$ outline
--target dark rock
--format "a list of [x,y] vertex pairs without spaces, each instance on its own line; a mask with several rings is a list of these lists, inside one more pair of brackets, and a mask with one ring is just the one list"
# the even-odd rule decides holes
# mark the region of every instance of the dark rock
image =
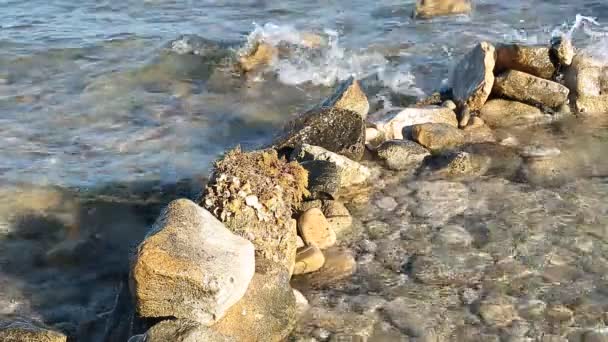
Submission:
[[508,70],[518,70],[545,79],[551,79],[555,71],[555,67],[551,61],[549,47],[541,46],[528,46],[517,44],[501,44],[496,46],[496,60],[495,73],[498,74]]
[[472,49],[457,65],[454,71],[452,82],[454,100],[461,106],[467,105],[471,111],[479,111],[490,95],[494,83],[495,49],[492,45],[486,42],[481,42]]
[[564,35],[557,37],[553,37],[551,41],[551,48],[550,52],[553,59],[554,64],[560,67],[565,67],[570,66],[573,60],[575,53],[575,51],[570,37],[567,37]]
[[310,193],[310,198],[315,199],[334,199],[337,195],[340,185],[340,175],[337,166],[333,163],[323,160],[314,160],[310,161],[305,161],[301,163],[301,166],[308,171],[308,189]]
[[522,72],[514,70],[509,70],[496,77],[493,89],[493,93],[497,95],[533,105],[538,105],[550,108],[557,108],[567,101],[569,92],[568,88],[556,82],[547,80]]

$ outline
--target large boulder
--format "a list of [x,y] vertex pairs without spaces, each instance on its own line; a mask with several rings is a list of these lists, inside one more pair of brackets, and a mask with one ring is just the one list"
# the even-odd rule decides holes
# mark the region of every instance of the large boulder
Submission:
[[275,139],[273,146],[280,151],[287,151],[292,150],[303,144],[307,144],[322,147],[332,152],[340,154],[354,160],[360,160],[363,156],[365,148],[365,124],[361,114],[346,109],[321,107],[304,113],[290,121],[286,126],[282,135]]
[[487,125],[493,128],[516,126],[523,126],[546,123],[551,120],[539,108],[521,102],[502,99],[492,99],[485,104],[479,113],[479,117],[481,117]]
[[567,102],[569,92],[568,88],[556,82],[547,80],[519,71],[513,70],[509,70],[496,77],[493,90],[496,95],[533,105],[538,105],[550,108],[556,108]]
[[229,308],[241,299],[245,292],[255,270],[254,247],[249,241],[232,233],[210,213],[190,200],[181,199],[172,202],[165,208],[145,239],[138,248],[132,267],[131,276],[131,286],[138,313],[144,317],[173,317],[189,319],[208,325],[212,324],[222,317]]
[[297,230],[291,223],[292,209],[298,205],[304,196],[308,196],[308,172],[297,163],[278,158],[276,151],[272,149],[248,152],[242,152],[239,148],[229,152],[220,160],[216,162],[211,178],[199,201],[201,205],[222,221],[233,232],[249,240],[254,244],[257,258],[267,259],[282,265],[289,270],[293,268],[295,261]]
[[541,78],[550,79],[557,70],[551,60],[550,53],[550,48],[546,46],[528,46],[517,44],[502,44],[496,46],[496,59],[495,72],[500,73],[509,70],[518,70]]
[[402,109],[396,108],[375,113],[369,122],[379,133],[382,137],[382,140],[403,139],[404,137],[403,133],[404,128],[407,128],[417,124],[430,123],[441,123],[450,125],[454,127],[458,127],[458,121],[455,112],[451,109],[446,107],[432,106],[427,106],[423,107],[414,107]]
[[566,83],[571,91],[575,110],[581,113],[608,113],[608,63],[588,53],[580,53],[575,56],[573,60],[572,65],[565,70],[565,77]]
[[276,342],[283,341],[294,328],[296,321],[296,302],[293,291],[289,284],[290,276],[288,271],[279,265],[266,260],[256,260],[256,272],[244,297],[226,313],[223,319],[211,327],[213,331],[236,341],[267,342]]
[[471,0],[417,0],[413,16],[416,18],[430,18],[438,16],[461,14],[468,14],[472,10]]
[[413,126],[412,131],[412,138],[421,145],[431,150],[439,150],[454,147],[465,143],[465,136],[460,129],[444,124],[432,124],[428,123]]
[[67,342],[67,336],[59,332],[54,331],[40,323],[29,320],[19,318],[12,320],[0,321],[0,341],[5,342]]
[[457,64],[452,77],[453,97],[456,102],[461,105],[466,106],[472,111],[478,111],[487,100],[492,91],[494,80],[494,75],[493,71],[496,63],[494,46],[486,42],[482,42],[477,45]]
[[336,166],[339,176],[339,183],[340,187],[348,187],[354,185],[365,183],[371,175],[371,171],[366,167],[357,162],[356,162],[338,154],[327,150],[321,147],[304,144],[294,150],[291,155],[291,159],[300,161],[321,160],[330,162]]
[[334,92],[317,107],[320,108],[333,108],[349,110],[359,114],[364,119],[367,117],[370,107],[367,97],[361,88],[359,82],[351,76],[350,78],[340,84]]

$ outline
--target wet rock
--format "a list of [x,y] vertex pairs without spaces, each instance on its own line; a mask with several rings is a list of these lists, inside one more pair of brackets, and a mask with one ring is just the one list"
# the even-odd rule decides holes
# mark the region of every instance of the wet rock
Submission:
[[54,331],[40,323],[31,321],[26,319],[16,318],[18,319],[0,321],[0,340],[4,342],[66,342],[68,337],[59,332]]
[[468,106],[469,110],[474,111],[480,110],[490,95],[494,83],[495,49],[492,45],[486,42],[481,42],[472,49],[457,65],[454,71],[452,82],[454,100],[459,104]]
[[389,234],[392,230],[391,225],[383,221],[379,220],[374,220],[366,223],[365,226],[366,230],[368,234],[371,239],[376,239],[381,238]]
[[175,320],[168,320],[158,323],[152,327],[144,334],[131,337],[127,342],[164,342],[168,341],[191,342],[199,342],[203,341],[208,342],[236,342],[236,341],[213,331],[213,330],[197,322],[179,319]]
[[278,264],[265,260],[257,260],[256,261],[256,271],[243,298],[228,310],[223,319],[211,327],[213,331],[221,334],[236,341],[254,341],[261,342],[272,341],[276,342],[283,341],[294,328],[296,321],[296,301],[292,289],[289,284],[289,272]]
[[300,291],[293,289],[293,293],[295,298],[296,304],[297,316],[300,317],[310,308],[310,304],[306,298]]
[[521,102],[502,99],[493,99],[486,103],[481,110],[479,116],[484,120],[486,124],[493,128],[509,127],[516,126],[523,126],[547,123],[551,120],[538,108]]
[[222,159],[216,162],[212,176],[199,202],[205,208],[218,218],[233,232],[251,241],[256,249],[256,258],[268,259],[284,266],[289,270],[293,267],[295,260],[297,231],[291,224],[292,208],[297,207],[304,196],[307,196],[308,175],[305,169],[295,162],[289,163],[277,157],[277,152],[271,149],[244,153],[237,149],[227,153]]
[[533,105],[545,106],[551,108],[556,108],[565,103],[568,99],[569,90],[564,86],[556,82],[543,79],[537,77],[520,71],[513,70],[509,70],[497,76],[494,83],[493,91],[496,95]]
[[431,153],[426,148],[415,142],[407,140],[390,140],[383,143],[377,147],[376,151],[378,158],[382,160],[387,167],[392,170],[403,170],[415,168]]
[[220,43],[192,34],[187,34],[179,37],[169,43],[167,47],[172,51],[178,54],[191,54],[199,56],[208,56],[217,54],[226,49]]
[[322,268],[315,272],[294,277],[292,281],[292,286],[297,289],[305,289],[307,288],[320,289],[332,287],[350,277],[356,270],[356,262],[351,251],[347,249],[337,247],[333,247],[324,251],[325,258],[325,262]]
[[385,267],[395,272],[402,273],[409,259],[410,250],[409,250],[404,242],[399,239],[393,239],[387,238],[385,239],[379,240],[375,253],[376,259]]
[[460,14],[467,14],[471,12],[472,6],[470,0],[417,0],[415,9],[413,15],[416,18],[420,18],[427,19],[433,17]]
[[421,145],[431,150],[439,150],[454,147],[463,144],[465,139],[465,136],[462,131],[452,126],[445,124],[432,124],[428,123],[426,124],[420,124],[412,126],[412,134],[413,140],[417,142]]
[[501,44],[496,46],[496,58],[495,73],[498,74],[508,70],[518,70],[545,79],[551,79],[556,70],[554,65],[551,60],[549,47],[541,46],[529,46],[517,44]]
[[472,235],[464,228],[460,226],[453,225],[449,225],[442,228],[435,236],[435,240],[440,244],[445,246],[458,247],[465,248],[471,246],[473,239]]
[[486,124],[484,120],[481,117],[477,116],[472,116],[467,125],[464,129],[465,131],[471,129],[475,129],[483,126]]
[[371,171],[366,167],[341,155],[331,152],[321,147],[304,144],[294,150],[291,155],[291,159],[300,161],[321,160],[330,162],[334,164],[338,170],[340,187],[348,187],[354,185],[365,183],[371,175]]
[[471,113],[469,108],[465,106],[460,113],[458,117],[459,122],[458,126],[459,128],[463,128],[467,126],[471,117]]
[[176,317],[194,320],[206,325],[212,324],[222,317],[229,308],[242,298],[254,273],[255,262],[253,246],[249,241],[233,234],[211,214],[191,201],[183,199],[174,201],[167,206],[144,241],[139,247],[131,272],[132,291],[135,298],[138,313],[144,317]]
[[[489,160],[489,165],[486,174],[500,175],[504,177],[510,177],[518,172],[522,163],[522,159],[515,148],[494,143],[467,144],[463,149],[463,151],[479,158],[478,162],[483,162]],[[482,163],[481,165],[486,165]]]
[[238,63],[242,70],[246,72],[250,72],[264,67],[270,65],[278,56],[278,52],[277,48],[268,43],[263,42],[259,42],[254,44],[250,50],[244,51],[238,59]]
[[568,179],[569,171],[560,161],[560,158],[552,157],[534,157],[532,158],[525,158],[520,170],[519,170],[518,175],[519,179],[533,184],[550,186],[551,185],[559,185]]
[[546,312],[546,319],[550,322],[560,326],[570,326],[574,322],[573,319],[574,315],[572,310],[563,305],[555,305],[548,308]]
[[323,205],[323,212],[332,230],[335,232],[338,239],[342,236],[349,231],[353,223],[353,219],[348,210],[343,204],[337,201],[325,201]]
[[329,341],[333,342],[346,341],[365,341],[371,335],[377,320],[373,315],[362,315],[357,313],[335,309],[326,309],[317,307],[313,307],[301,318],[295,333],[291,336],[304,336],[308,337],[313,336],[318,341]]
[[449,177],[463,177],[480,176],[486,173],[489,169],[491,164],[491,160],[489,157],[479,154],[474,154],[463,151],[447,151],[449,152],[442,153],[429,160],[429,169],[434,175]]
[[347,157],[356,161],[360,160],[363,155],[365,147],[365,125],[361,115],[353,111],[336,108],[323,108],[307,112],[291,120],[286,126],[282,135],[275,139],[274,146],[279,150],[291,150],[303,144],[307,144],[322,147],[330,151]]
[[306,161],[299,163],[303,168],[308,171],[308,191],[310,192],[309,199],[331,199],[336,198],[340,187],[340,178],[338,169],[336,165],[328,161],[320,160],[314,160],[310,161]]
[[443,123],[454,127],[458,127],[458,121],[453,110],[445,107],[431,106],[417,108],[416,107],[401,109],[392,109],[375,113],[371,119],[371,123],[378,130],[385,140],[398,139],[404,139],[403,130],[416,124],[431,123]]
[[394,198],[389,196],[384,196],[375,202],[376,206],[386,211],[393,211],[398,205],[398,204]]
[[586,331],[583,335],[582,342],[608,342],[608,330],[604,328],[605,329],[599,329]]
[[410,337],[419,339],[423,341],[434,340],[430,338],[435,336],[434,328],[436,324],[430,305],[426,302],[406,297],[399,297],[386,304],[382,308],[382,312],[393,325]]
[[517,313],[513,304],[513,299],[499,295],[490,295],[482,301],[479,307],[479,314],[486,323],[493,326],[501,327],[505,327],[511,324],[514,320],[518,319]]
[[599,113],[603,114],[608,112],[608,64],[594,57],[588,53],[583,52],[576,55],[574,58],[571,66],[565,69],[564,73],[566,84],[571,91],[575,112],[584,113],[595,114]]
[[414,202],[408,208],[413,215],[427,219],[432,226],[439,226],[444,224],[452,217],[463,213],[468,207],[468,201],[469,191],[462,183],[441,181],[427,182],[429,181],[424,181],[415,183],[415,189]]
[[358,81],[352,77],[340,84],[334,93],[320,104],[320,108],[334,108],[352,111],[359,114],[364,119],[366,118],[370,107],[367,97],[362,90]]
[[324,249],[333,246],[336,242],[336,237],[335,233],[331,228],[323,213],[320,209],[314,208],[307,211],[300,216],[298,220],[298,227],[300,234],[307,245],[315,246],[321,249]]
[[412,264],[412,275],[419,281],[425,284],[436,285],[472,285],[478,283],[482,279],[485,269],[494,262],[491,256],[482,252],[469,252],[456,254],[443,251],[437,251],[433,254],[416,257]]
[[563,67],[570,66],[573,60],[575,54],[575,50],[573,46],[570,38],[565,36],[566,35],[562,35],[557,37],[553,37],[551,41],[551,54],[554,59],[559,66]]
[[[495,131],[487,125],[483,124],[476,127],[472,126],[466,127],[462,130],[464,134],[466,143],[470,144],[489,143],[496,142],[496,138]],[[477,119],[482,120],[477,117],[472,118]]]

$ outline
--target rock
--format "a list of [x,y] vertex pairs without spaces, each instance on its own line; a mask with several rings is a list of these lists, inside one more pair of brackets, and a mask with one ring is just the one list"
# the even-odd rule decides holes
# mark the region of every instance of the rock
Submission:
[[314,160],[310,161],[304,161],[299,164],[308,172],[308,191],[310,192],[309,199],[332,199],[336,198],[340,187],[340,175],[337,166],[331,162],[323,160]]
[[200,56],[208,56],[220,54],[226,48],[217,42],[192,34],[185,34],[173,40],[168,44],[167,48],[173,52],[181,55],[190,54]]
[[480,111],[479,115],[489,127],[496,128],[518,126],[523,126],[548,123],[551,120],[538,108],[524,103],[502,99],[492,99],[486,103]]
[[[301,339],[293,339],[296,341],[327,341],[331,342],[348,341],[366,341],[369,336],[371,336],[375,325],[377,321],[373,315],[362,315],[349,310],[329,309],[317,307],[312,307],[304,316],[300,318],[298,326],[292,337],[296,336]],[[315,338],[313,340],[309,339],[311,337]]]
[[306,311],[310,308],[310,304],[306,298],[300,291],[293,289],[293,293],[295,298],[297,315],[299,317],[300,317],[307,312]]
[[608,112],[608,64],[588,53],[583,52],[576,55],[573,60],[571,66],[565,69],[564,74],[566,83],[572,94],[575,112],[594,114],[600,113],[601,114]]
[[457,105],[451,100],[447,100],[442,103],[442,107],[445,107],[450,109],[454,111],[457,109]]
[[420,18],[427,19],[433,17],[460,14],[467,14],[471,12],[472,6],[470,0],[417,0],[415,9],[413,15],[416,18]]
[[518,319],[517,313],[513,304],[513,302],[510,298],[502,296],[492,296],[492,295],[482,301],[479,308],[479,314],[486,323],[493,326],[501,327],[505,327],[511,324],[514,320]]
[[384,196],[376,201],[375,203],[377,207],[386,211],[393,211],[398,205],[397,201],[392,197],[388,196]]
[[[494,130],[484,123],[484,124],[480,125],[476,127],[472,126],[467,126],[462,130],[464,134],[465,138],[465,143],[468,144],[491,143],[496,142],[496,136]],[[476,119],[483,120],[476,117],[474,118]]]
[[138,248],[131,272],[131,286],[138,313],[144,317],[174,317],[194,320],[208,326],[220,319],[231,306],[242,298],[254,273],[255,263],[253,246],[249,241],[233,234],[211,214],[191,201],[183,199],[171,202],[164,210],[147,236]]
[[367,127],[365,131],[365,143],[368,148],[372,149],[379,145],[383,140],[384,142],[384,137],[382,133],[376,128],[372,127]]
[[399,297],[386,304],[381,308],[384,316],[396,327],[401,331],[413,338],[419,339],[422,341],[432,341],[435,334],[433,330],[437,323],[433,315],[431,307],[428,303],[420,300],[404,297]]
[[414,216],[425,218],[433,226],[440,226],[448,222],[451,217],[461,214],[468,208],[468,204],[469,190],[461,183],[456,182],[436,181],[432,182],[428,181],[420,181],[415,183],[415,189],[414,202],[408,208]]
[[335,233],[331,228],[323,213],[320,209],[314,208],[307,211],[300,216],[298,220],[298,227],[300,234],[307,245],[315,246],[321,249],[324,249],[333,246],[336,242],[336,237]]
[[574,314],[572,310],[563,305],[555,305],[548,308],[546,312],[546,318],[549,322],[565,326],[570,326],[573,322]]
[[238,60],[239,65],[243,71],[248,72],[253,71],[258,69],[269,65],[276,59],[278,55],[278,51],[275,47],[268,43],[262,42],[258,42],[249,50],[242,53]]
[[531,320],[536,320],[544,316],[547,307],[546,303],[540,300],[536,300],[528,300],[518,305],[517,308],[519,315],[526,319]]
[[541,46],[528,46],[517,44],[501,44],[496,46],[496,58],[495,73],[498,74],[508,70],[516,70],[530,74],[545,79],[551,79],[556,69],[550,58],[550,51],[549,47]]
[[404,272],[404,269],[409,259],[408,255],[412,252],[407,249],[407,244],[398,239],[385,238],[379,241],[375,255],[376,260],[380,262],[385,267],[395,272],[400,273]]
[[604,328],[603,329],[599,328],[598,329],[586,331],[583,336],[583,342],[608,342],[608,330]]
[[454,225],[449,225],[442,228],[435,236],[435,240],[440,244],[445,246],[466,248],[472,245],[473,239],[472,235],[464,228],[460,226]]
[[303,144],[323,147],[329,151],[339,154],[356,161],[360,160],[363,156],[365,145],[365,124],[362,118],[358,113],[348,110],[336,108],[322,108],[307,112],[291,120],[286,126],[283,134],[274,140],[274,147],[279,150],[291,150]]
[[454,147],[464,143],[465,137],[461,130],[446,124],[434,124],[428,123],[426,124],[420,124],[412,126],[412,134],[413,140],[417,142],[421,145],[431,150],[439,150]]
[[[296,244],[297,248],[301,248],[306,246],[302,238],[298,235],[296,239],[297,243]],[[296,255],[296,262],[297,260],[297,253]]]
[[366,119],[370,106],[367,97],[361,88],[359,82],[352,77],[351,77],[340,84],[334,93],[320,104],[319,108],[334,108],[352,111],[360,115],[362,119]]
[[492,91],[498,96],[504,97],[533,105],[539,105],[551,108],[557,108],[567,101],[569,92],[568,88],[556,82],[543,79],[537,77],[526,73],[514,70],[510,70],[503,73],[496,77]]
[[5,342],[67,342],[67,336],[59,332],[52,330],[39,323],[17,317],[17,319],[11,320],[0,321],[0,341]]
[[365,228],[370,238],[375,240],[387,236],[392,230],[392,226],[387,223],[383,221],[379,220],[373,220],[365,223]]
[[190,342],[236,342],[236,340],[227,337],[215,332],[210,328],[200,324],[201,323],[180,319],[175,320],[168,320],[158,323],[152,327],[144,334],[131,337],[127,342],[165,342],[169,341]]
[[404,138],[403,130],[416,124],[429,123],[442,123],[450,125],[454,127],[458,127],[458,121],[453,110],[445,107],[431,106],[426,107],[416,108],[416,107],[401,109],[393,109],[386,111],[382,111],[374,114],[371,123],[381,134],[385,140],[400,139]]
[[572,44],[571,38],[562,35],[558,37],[553,37],[551,41],[551,48],[550,52],[556,63],[558,65],[561,67],[565,67],[570,66],[573,60],[575,53],[574,48]]
[[350,230],[353,220],[347,208],[341,203],[337,201],[324,201],[323,206],[323,212],[331,228],[336,234],[337,238],[339,238]]
[[294,288],[301,289],[311,288],[316,289],[322,289],[335,286],[338,283],[350,277],[356,270],[356,262],[351,251],[349,250],[337,247],[333,247],[324,251],[325,261],[323,267],[316,272],[297,276],[293,278],[292,285]]
[[455,285],[459,286],[476,284],[480,282],[483,276],[485,269],[493,264],[493,260],[490,255],[482,252],[470,252],[454,254],[443,250],[438,250],[431,254],[416,257],[412,264],[412,275],[419,281],[425,284],[446,286],[451,285]]
[[495,49],[492,45],[486,42],[482,42],[477,45],[459,62],[455,68],[452,79],[452,84],[454,100],[459,104],[468,106],[469,110],[474,111],[479,111],[487,100],[491,92],[494,83]]
[[296,301],[292,289],[289,284],[289,272],[278,264],[265,260],[256,259],[256,272],[253,277],[245,295],[240,301],[229,309],[223,319],[211,327],[213,331],[223,335],[236,341],[275,342],[283,341],[294,328],[296,321]]
[[371,171],[366,167],[341,155],[331,152],[321,147],[304,144],[294,150],[291,155],[291,159],[300,161],[319,160],[327,161],[335,164],[339,175],[339,183],[340,187],[349,187],[351,186],[365,183],[371,175]]
[[382,160],[387,167],[392,170],[403,170],[416,168],[430,153],[426,148],[415,142],[407,140],[390,140],[383,143],[377,147],[376,151],[378,158]]
[[489,157],[479,154],[474,154],[463,151],[449,151],[435,156],[429,160],[429,169],[436,175],[448,177],[461,177],[480,176],[485,174],[489,169],[491,164],[491,160]]
[[292,269],[295,262],[297,230],[291,224],[292,208],[297,207],[304,196],[307,196],[308,176],[306,170],[294,162],[289,163],[278,158],[275,150],[262,150],[245,153],[237,149],[227,153],[222,159],[216,162],[211,178],[199,202],[205,208],[224,223],[228,229],[252,242],[256,251],[256,258],[268,259],[282,265],[288,270]]
[[[467,125],[464,129],[465,131],[468,130],[479,128],[487,124],[485,122],[481,117],[477,116],[472,116]],[[489,101],[485,104],[487,105],[490,101]]]
[[459,117],[459,122],[458,126],[459,128],[463,128],[467,126],[471,117],[470,109],[469,108],[465,106],[462,110]]
[[296,255],[296,263],[293,274],[297,275],[314,272],[318,270],[322,267],[325,262],[325,258],[321,250],[317,246],[311,245],[313,246],[306,246],[299,250]]

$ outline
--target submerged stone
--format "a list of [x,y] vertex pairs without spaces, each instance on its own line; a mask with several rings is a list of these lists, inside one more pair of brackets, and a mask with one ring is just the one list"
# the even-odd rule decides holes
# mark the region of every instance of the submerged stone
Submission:
[[356,262],[351,251],[340,247],[333,247],[324,251],[325,259],[325,263],[319,270],[315,272],[294,277],[292,284],[296,289],[308,289],[306,288],[321,289],[328,288],[336,285],[350,277],[356,270]]
[[7,342],[67,342],[67,336],[62,333],[53,330],[40,323],[25,319],[17,318],[18,319],[0,321],[0,341]]
[[296,263],[293,274],[296,275],[304,274],[314,272],[318,270],[323,266],[325,262],[325,258],[323,252],[317,247],[313,245],[304,247],[297,252],[296,259]]
[[413,16],[416,18],[430,18],[440,16],[463,14],[468,14],[472,10],[471,0],[417,0]]
[[489,126],[493,128],[519,126],[523,126],[546,123],[551,120],[538,108],[521,102],[502,99],[493,99],[486,103],[481,110],[479,115],[485,122]]
[[456,66],[453,74],[452,83],[454,100],[462,106],[466,105],[472,111],[479,111],[488,98],[492,90],[494,83],[495,52],[494,46],[486,42],[482,42],[477,45],[466,55],[462,59]]
[[556,70],[551,60],[549,47],[543,46],[528,46],[517,44],[501,44],[496,46],[496,60],[495,73],[498,74],[508,70],[517,70],[539,77],[546,79],[551,79]]
[[377,147],[376,152],[379,159],[383,161],[388,168],[392,170],[403,170],[416,168],[426,157],[430,155],[429,151],[421,145],[415,142],[408,140],[389,140]]
[[551,108],[557,108],[567,101],[569,92],[568,88],[556,82],[546,80],[520,71],[510,70],[496,77],[493,90],[496,95],[533,105],[539,105]]

